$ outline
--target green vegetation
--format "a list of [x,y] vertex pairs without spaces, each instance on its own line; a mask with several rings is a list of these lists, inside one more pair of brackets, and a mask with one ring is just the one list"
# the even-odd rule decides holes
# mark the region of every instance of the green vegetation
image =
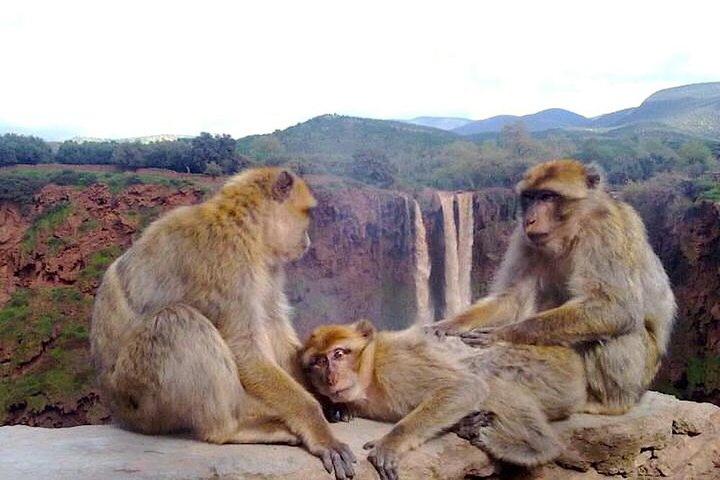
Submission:
[[701,199],[711,200],[713,201],[720,202],[720,183],[716,183],[714,186],[702,192],[699,197]]
[[223,174],[231,174],[248,165],[250,161],[235,151],[235,139],[228,135],[212,135],[208,133],[202,133],[197,137],[172,141],[162,141],[144,144],[136,142],[94,141],[81,142],[67,141],[61,143],[55,153],[43,140],[36,137],[11,134],[0,135],[0,167],[21,164],[56,163],[82,165],[92,164],[99,165],[114,165],[124,170],[152,167],[191,173],[203,173],[209,163],[215,163]]
[[64,222],[69,216],[72,211],[72,206],[66,201],[61,201],[56,204],[49,206],[34,218],[32,223],[23,236],[22,246],[25,251],[30,251],[34,249],[36,245],[37,238],[39,234],[45,234],[51,231],[58,225]]
[[688,391],[694,391],[700,389],[706,393],[710,393],[720,388],[720,356],[708,354],[704,356],[693,356],[688,359],[687,369]]
[[5,201],[19,205],[24,210],[33,203],[34,196],[42,187],[48,184],[67,186],[86,187],[95,183],[107,184],[112,192],[117,192],[136,184],[153,184],[176,188],[194,185],[192,181],[181,178],[173,178],[159,174],[148,174],[138,175],[133,173],[115,172],[94,172],[66,169],[54,169],[49,166],[43,169],[17,168],[10,170],[0,170],[0,202]]
[[85,266],[80,273],[79,279],[80,285],[84,285],[98,282],[101,278],[107,268],[115,259],[121,255],[122,251],[118,245],[112,245],[101,249],[92,254],[87,261]]
[[[592,129],[574,128],[547,131],[531,134],[520,120],[505,124],[500,131],[464,136],[447,131],[400,122],[367,119],[335,115],[323,115],[281,131],[266,135],[255,135],[236,140],[228,135],[201,134],[194,138],[143,144],[135,142],[63,142],[53,156],[23,154],[32,145],[36,150],[41,140],[17,135],[0,137],[0,166],[51,161],[72,164],[107,164],[131,171],[144,167],[153,167],[215,176],[232,173],[249,165],[280,165],[289,167],[301,174],[331,174],[382,187],[410,188],[427,186],[448,189],[465,189],[512,185],[529,165],[547,159],[567,156],[598,163],[605,168],[610,183],[618,185],[647,179],[661,172],[680,172],[694,176],[717,168],[720,144],[664,123],[648,123],[649,109],[640,108],[633,113],[639,120],[627,123],[627,116],[608,116],[603,120],[607,125]],[[139,177],[89,173],[79,179],[71,172],[66,172],[54,183],[75,185],[102,180],[116,190],[136,182],[148,180]],[[0,198],[18,201],[31,196],[35,183],[25,178],[20,182],[4,181],[0,176]],[[688,105],[679,100],[677,105],[683,113]]]
[[664,130],[591,131],[585,130],[552,131],[531,135],[521,122],[507,123],[500,132],[464,137],[440,130],[395,122],[326,115],[273,134],[247,137],[237,141],[237,149],[258,164],[285,165],[302,173],[326,173],[356,179],[368,184],[409,188],[427,186],[446,189],[471,189],[492,186],[509,186],[515,183],[524,170],[533,163],[557,157],[575,157],[587,162],[596,162],[605,169],[609,182],[616,185],[645,180],[663,172],[678,172],[693,176],[718,168],[718,162],[711,150],[719,146],[682,134],[669,134]]
[[[30,412],[40,412],[48,405],[69,400],[80,392],[89,391],[91,384],[91,368],[89,364],[87,339],[88,331],[89,303],[81,292],[71,287],[49,288],[38,287],[31,289],[16,289],[9,300],[0,311],[0,342],[10,361],[6,368],[0,371],[0,425],[11,406],[25,407]],[[22,373],[18,375],[11,374],[22,366]],[[49,350],[48,355],[41,355],[44,349]]]

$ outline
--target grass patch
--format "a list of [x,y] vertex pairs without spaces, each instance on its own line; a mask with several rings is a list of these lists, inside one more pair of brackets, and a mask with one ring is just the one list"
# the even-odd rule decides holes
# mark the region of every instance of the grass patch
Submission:
[[117,245],[113,245],[101,249],[95,252],[89,257],[85,266],[80,273],[79,280],[82,283],[94,282],[100,280],[105,271],[114,260],[121,255],[122,249]]
[[94,218],[85,218],[82,222],[78,227],[78,231],[83,234],[93,230],[99,226],[99,222]]
[[705,200],[709,200],[713,201],[720,202],[720,184],[717,184],[700,193],[699,198]]
[[[1,371],[0,384],[0,425],[10,408],[24,408],[29,412],[41,412],[49,405],[74,401],[76,395],[90,391],[92,379],[91,366],[88,357],[88,320],[90,312],[90,304],[82,293],[70,287],[18,289],[0,311],[0,340],[4,350],[9,351],[11,362]],[[24,365],[23,374],[17,375],[13,373],[18,365]],[[106,252],[98,257],[105,260]]]
[[66,302],[70,301],[77,302],[82,301],[83,297],[81,292],[72,287],[58,287],[54,288],[50,288],[48,292],[51,300],[55,302]]
[[705,392],[711,392],[716,389],[720,388],[720,356],[708,354],[703,356],[693,356],[688,359],[687,372],[688,387],[690,391],[701,389]]
[[[34,218],[32,223],[25,233],[21,242],[21,245],[24,251],[31,251],[36,247],[38,236],[51,231],[57,226],[66,221],[72,211],[72,207],[68,201],[62,201],[45,209]],[[58,238],[58,243],[61,241]]]
[[0,172],[0,201],[7,201],[19,205],[24,214],[34,200],[34,196],[44,185],[53,184],[65,186],[86,187],[95,183],[102,183],[107,185],[112,192],[118,192],[131,185],[140,184],[153,184],[176,188],[191,186],[207,191],[207,187],[196,184],[190,180],[165,176],[158,174],[149,174],[139,175],[134,173],[118,172],[100,172],[77,169],[53,169],[16,168]]

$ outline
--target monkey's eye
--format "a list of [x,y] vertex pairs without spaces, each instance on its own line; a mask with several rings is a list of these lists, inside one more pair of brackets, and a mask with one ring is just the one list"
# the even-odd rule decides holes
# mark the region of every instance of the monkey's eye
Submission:
[[337,348],[333,353],[333,359],[337,360],[341,359],[351,351],[347,349]]
[[558,194],[552,191],[543,191],[538,193],[537,197],[539,201],[547,202],[554,201],[559,198]]

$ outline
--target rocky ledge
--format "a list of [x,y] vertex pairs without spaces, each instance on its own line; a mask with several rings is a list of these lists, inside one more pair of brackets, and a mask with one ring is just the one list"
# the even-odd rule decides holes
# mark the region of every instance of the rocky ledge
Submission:
[[[630,413],[618,417],[578,415],[555,425],[567,443],[566,453],[556,463],[530,471],[521,471],[493,462],[484,453],[453,434],[445,435],[408,454],[401,464],[401,479],[517,478],[548,479],[662,478],[703,479],[720,478],[720,408],[714,405],[681,401],[669,396],[651,392]],[[15,426],[0,427],[0,470],[3,478],[18,480],[42,478],[65,479],[300,479],[304,480],[328,478],[318,460],[296,447],[263,445],[209,445],[181,437],[150,437],[127,432],[112,425],[51,429]],[[332,425],[339,438],[349,443],[360,459],[356,468],[358,480],[377,478],[371,465],[365,460],[361,447],[366,441],[380,437],[389,429],[389,424],[356,419],[353,423]]]

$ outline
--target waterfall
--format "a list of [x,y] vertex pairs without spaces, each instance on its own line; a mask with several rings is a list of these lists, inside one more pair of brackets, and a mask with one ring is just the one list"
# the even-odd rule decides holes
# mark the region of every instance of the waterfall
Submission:
[[450,318],[459,313],[462,307],[461,302],[459,282],[459,270],[458,245],[454,211],[454,204],[455,194],[447,192],[438,192],[443,220],[444,243],[445,245],[444,260],[445,270],[444,274],[445,292],[445,310],[443,313],[443,318]]
[[430,294],[429,283],[431,266],[426,235],[426,231],[420,207],[417,201],[413,199],[414,207],[415,239],[415,245],[414,258],[416,267],[415,272],[415,284],[417,311],[415,323],[423,325],[430,323],[432,316],[430,306]]
[[456,195],[458,208],[458,236],[457,243],[458,247],[457,252],[459,268],[458,280],[459,282],[459,305],[461,309],[469,306],[472,302],[471,284],[472,254],[474,235],[473,193],[460,193]]

